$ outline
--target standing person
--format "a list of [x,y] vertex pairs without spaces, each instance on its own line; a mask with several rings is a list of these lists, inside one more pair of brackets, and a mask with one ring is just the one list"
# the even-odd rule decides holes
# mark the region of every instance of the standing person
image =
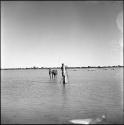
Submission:
[[52,71],[49,67],[49,74],[51,80]]
[[57,70],[52,70],[52,78],[55,78],[56,77],[58,73],[57,74]]
[[61,68],[62,72],[63,82],[63,84],[68,83],[66,70],[65,67],[65,65],[63,63]]
[[63,69],[64,65],[63,63],[61,68],[62,72],[62,78],[64,76],[64,72]]

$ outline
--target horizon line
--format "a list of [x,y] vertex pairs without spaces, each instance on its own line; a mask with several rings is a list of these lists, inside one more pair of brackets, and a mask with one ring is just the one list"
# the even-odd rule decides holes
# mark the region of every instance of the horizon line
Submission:
[[[39,67],[37,66],[33,66],[31,67],[13,67],[9,68],[11,67],[7,68],[0,68],[1,69],[36,69],[49,68],[61,68],[61,66],[57,67],[59,66],[52,66],[54,67],[48,66],[43,66]],[[124,65],[109,65],[107,66],[67,66],[67,68],[86,68],[84,67],[88,68],[97,67],[97,68],[102,67],[124,67]],[[66,66],[66,65],[65,64],[65,66]]]

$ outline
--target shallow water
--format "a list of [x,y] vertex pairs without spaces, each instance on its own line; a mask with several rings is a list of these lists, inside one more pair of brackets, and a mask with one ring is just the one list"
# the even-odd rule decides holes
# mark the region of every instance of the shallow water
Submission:
[[69,120],[74,119],[79,119],[92,118],[97,117],[104,114],[107,116],[106,123],[123,123],[123,68],[98,68],[91,69],[87,69],[68,69],[68,75],[69,83],[63,86],[62,81],[61,72],[58,68],[58,75],[56,79],[52,79],[50,80],[47,69],[27,70],[2,70],[1,73],[1,122],[8,124],[24,124],[28,123],[36,124],[40,123],[41,124],[48,124],[46,123],[55,124],[60,124],[69,123]]

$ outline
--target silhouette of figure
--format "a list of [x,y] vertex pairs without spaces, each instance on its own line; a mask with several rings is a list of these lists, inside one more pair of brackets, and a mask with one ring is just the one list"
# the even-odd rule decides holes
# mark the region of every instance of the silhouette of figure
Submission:
[[66,68],[64,64],[62,62],[62,68],[61,66],[63,80],[63,84],[68,83],[67,76]]
[[55,78],[57,75],[58,74],[57,70],[52,70],[52,78]]
[[52,71],[49,67],[49,74],[51,80]]

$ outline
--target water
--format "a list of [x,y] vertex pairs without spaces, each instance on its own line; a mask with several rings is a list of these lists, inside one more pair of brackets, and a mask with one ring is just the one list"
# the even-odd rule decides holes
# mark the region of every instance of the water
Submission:
[[111,68],[99,69],[92,69],[68,69],[69,83],[64,86],[62,83],[61,72],[62,71],[58,70],[58,75],[56,79],[50,80],[47,69],[27,70],[2,70],[1,73],[1,122],[8,124],[30,124],[28,123],[36,124],[40,123],[41,124],[62,124],[66,123],[69,124],[69,120],[74,119],[78,119],[93,118],[104,114],[108,117],[106,118],[107,123],[114,123],[116,124],[123,123],[123,68]]

